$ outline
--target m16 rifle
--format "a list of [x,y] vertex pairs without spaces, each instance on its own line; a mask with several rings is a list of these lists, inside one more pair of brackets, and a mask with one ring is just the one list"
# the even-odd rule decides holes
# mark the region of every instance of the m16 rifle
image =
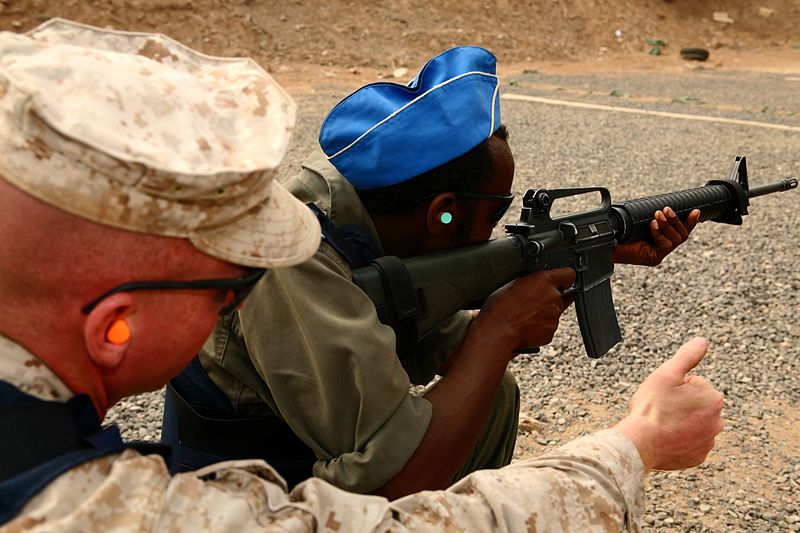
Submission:
[[[458,310],[475,308],[493,292],[515,278],[541,270],[569,267],[576,271],[576,282],[569,292],[574,292],[578,323],[588,357],[599,358],[622,339],[613,302],[610,281],[613,271],[612,251],[615,245],[649,238],[649,226],[655,211],[669,206],[684,221],[695,208],[701,211],[700,220],[741,225],[751,198],[797,188],[797,178],[789,178],[755,188],[749,188],[745,156],[737,156],[729,180],[710,180],[705,186],[611,204],[610,192],[604,187],[529,189],[524,195],[520,222],[504,226],[507,236],[486,242],[403,259],[392,256],[380,257],[367,266],[353,271],[353,280],[373,300],[380,320],[395,329],[399,354],[407,353],[422,338]],[[551,217],[552,204],[558,199],[599,192],[602,205],[592,209],[564,216]]]

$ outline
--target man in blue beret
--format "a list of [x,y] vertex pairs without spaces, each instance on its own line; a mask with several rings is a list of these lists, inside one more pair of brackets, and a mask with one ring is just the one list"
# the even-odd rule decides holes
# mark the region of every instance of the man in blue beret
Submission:
[[[483,48],[465,46],[451,49],[431,59],[408,85],[377,83],[364,86],[339,103],[329,114],[320,129],[320,149],[310,155],[288,187],[300,199],[322,211],[324,241],[313,259],[293,268],[270,271],[255,288],[247,307],[221,320],[197,359],[169,388],[163,439],[176,446],[173,468],[197,468],[220,458],[264,457],[293,485],[313,474],[347,490],[395,498],[422,490],[443,488],[472,471],[508,465],[515,447],[520,391],[506,366],[519,348],[549,344],[571,299],[561,294],[576,278],[572,269],[552,270],[523,277],[492,294],[478,314],[462,311],[399,358],[394,331],[379,322],[372,301],[351,281],[351,271],[379,255],[411,256],[487,240],[511,204],[514,161],[500,117],[499,88],[494,56]],[[652,228],[655,245],[640,243],[617,247],[615,261],[655,265],[687,238],[700,213],[694,213],[686,226],[669,210],[656,213]],[[425,385],[438,375],[442,378],[424,395],[409,393],[410,384]]]

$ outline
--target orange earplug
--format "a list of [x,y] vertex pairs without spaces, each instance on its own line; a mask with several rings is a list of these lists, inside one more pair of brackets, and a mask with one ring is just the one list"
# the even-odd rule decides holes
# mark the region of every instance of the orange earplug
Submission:
[[129,341],[131,336],[131,331],[126,321],[118,318],[111,326],[108,330],[106,336],[107,339],[110,343],[118,345],[123,344]]

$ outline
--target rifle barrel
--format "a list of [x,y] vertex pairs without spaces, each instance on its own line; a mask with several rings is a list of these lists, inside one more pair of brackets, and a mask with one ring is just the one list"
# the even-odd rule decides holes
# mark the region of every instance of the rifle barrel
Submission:
[[748,197],[751,198],[773,193],[787,191],[798,187],[798,180],[795,178],[786,178],[773,183],[749,189]]

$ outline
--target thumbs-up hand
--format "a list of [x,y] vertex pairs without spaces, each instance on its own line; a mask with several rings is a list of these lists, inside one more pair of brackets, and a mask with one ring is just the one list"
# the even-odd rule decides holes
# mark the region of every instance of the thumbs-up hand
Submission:
[[631,398],[628,415],[615,426],[636,445],[646,470],[675,470],[697,466],[703,462],[715,443],[715,437],[723,428],[721,412],[724,396],[702,377],[687,374],[697,366],[707,351],[708,341],[701,338],[694,338],[680,347],[674,356],[649,375]]

